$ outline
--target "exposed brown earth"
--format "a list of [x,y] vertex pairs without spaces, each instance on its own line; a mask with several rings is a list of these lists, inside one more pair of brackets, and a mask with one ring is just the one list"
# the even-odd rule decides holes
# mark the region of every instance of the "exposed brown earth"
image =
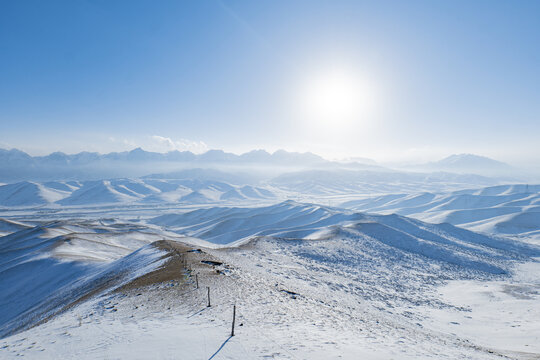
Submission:
[[[128,294],[136,292],[143,292],[147,289],[155,291],[152,285],[156,285],[173,282],[178,286],[177,289],[180,290],[196,286],[196,277],[203,283],[207,283],[210,277],[215,278],[215,275],[220,275],[222,269],[229,267],[224,264],[218,266],[214,265],[223,263],[218,259],[202,250],[183,243],[167,240],[161,240],[150,244],[166,252],[161,259],[168,259],[163,265],[156,270],[139,277],[115,289],[114,293],[124,293]],[[123,274],[117,274],[116,276],[100,279],[96,283],[88,285],[88,291],[73,301],[64,304],[42,319],[30,320],[22,324],[13,332],[18,332],[44,323],[85,301],[114,287],[121,281]]]
[[221,274],[219,268],[228,265],[217,266],[215,265],[223,263],[206,252],[183,243],[167,240],[162,240],[152,243],[152,245],[167,252],[164,257],[169,259],[161,267],[154,271],[146,274],[122,286],[115,290],[117,292],[129,292],[130,290],[142,288],[150,285],[172,281],[177,282],[181,285],[194,284],[195,280],[195,275],[201,279],[204,277]]

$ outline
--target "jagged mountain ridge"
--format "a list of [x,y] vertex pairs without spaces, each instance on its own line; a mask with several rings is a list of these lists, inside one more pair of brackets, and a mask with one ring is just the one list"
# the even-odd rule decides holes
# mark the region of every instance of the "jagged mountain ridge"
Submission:
[[[285,169],[290,168],[298,169],[314,167],[337,167],[345,165],[330,161],[312,153],[288,152],[284,150],[278,150],[272,153],[262,150],[255,150],[239,155],[219,150],[210,150],[201,154],[196,154],[189,151],[173,151],[162,153],[146,151],[141,148],[137,148],[129,151],[101,154],[94,152],[82,152],[75,154],[66,154],[62,152],[55,152],[45,156],[31,156],[24,152],[17,149],[6,150],[0,149],[0,178],[1,182],[67,180],[95,180],[107,178],[139,177],[151,174],[164,174],[198,168],[216,170],[226,168],[230,168],[237,172],[239,168],[249,168],[250,175],[242,172],[243,177],[256,178],[254,169],[273,168]],[[359,162],[350,162],[346,166],[359,169],[380,167],[373,164],[363,164]]]

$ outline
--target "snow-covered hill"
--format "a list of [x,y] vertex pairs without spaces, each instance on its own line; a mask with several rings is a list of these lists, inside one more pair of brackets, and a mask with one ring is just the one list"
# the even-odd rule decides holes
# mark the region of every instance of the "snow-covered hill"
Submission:
[[273,206],[254,208],[214,208],[197,210],[182,214],[166,214],[148,221],[153,224],[159,225],[183,235],[202,239],[214,244],[238,246],[258,237],[270,237],[284,239],[309,239],[354,238],[376,243],[370,247],[384,246],[397,251],[402,251],[439,262],[457,265],[465,268],[493,273],[505,273],[504,266],[491,261],[498,259],[526,256],[540,256],[540,248],[510,241],[478,234],[446,224],[435,225],[395,215],[370,215],[323,206],[287,201]]
[[500,183],[498,179],[476,175],[439,172],[432,173],[428,172],[421,173],[383,170],[351,170],[336,169],[332,170],[310,170],[293,172],[280,175],[269,181],[274,186],[294,193],[318,196],[324,195],[369,194],[385,194],[399,192],[426,191],[443,191],[495,185]]
[[448,193],[431,193],[393,194],[370,197],[345,202],[340,206],[360,211],[388,214],[394,213],[409,216],[433,223],[440,223],[445,222],[469,229],[490,233],[524,235],[534,238],[540,236],[540,185],[503,185],[471,190],[464,190]]
[[194,204],[216,203],[243,200],[247,201],[251,200],[272,199],[277,197],[271,189],[256,186],[242,185],[233,185],[218,181],[186,179],[146,179],[119,179],[92,181],[58,181],[41,183],[33,182],[21,182],[12,184],[0,185],[0,206],[13,208],[22,207],[49,206],[59,205],[68,206],[87,206],[113,204],[151,203],[171,203]]
[[37,183],[24,181],[22,182],[0,186],[0,206],[33,206],[53,203],[69,196],[70,192],[65,190],[60,190]]
[[22,224],[22,223],[10,220],[8,220],[0,218],[0,237],[6,235],[16,232],[23,229],[30,227],[29,225]]
[[[233,359],[248,356],[321,359],[338,357],[355,358],[360,352],[367,358],[415,358],[444,354],[449,358],[493,358],[540,351],[534,340],[536,323],[540,314],[535,307],[535,283],[521,279],[520,265],[535,266],[540,248],[520,241],[479,234],[447,224],[435,225],[397,215],[370,215],[340,208],[287,201],[270,206],[254,207],[209,207],[188,212],[171,209],[168,214],[136,222],[111,220],[95,209],[90,218],[55,221],[31,226],[9,220],[13,233],[0,238],[0,301],[3,309],[0,320],[0,342],[0,353],[7,358],[23,355],[47,358],[94,358],[126,355],[135,358],[151,356],[207,359],[211,357]],[[489,336],[470,335],[471,326],[482,326],[478,321],[462,326],[456,321],[446,319],[475,317],[477,313],[438,292],[449,281],[465,293],[475,288],[463,285],[474,281],[490,287],[489,304],[497,313],[506,336],[505,343],[489,341]],[[521,328],[511,327],[499,308],[509,304],[514,314],[520,313]],[[172,248],[165,250],[154,244],[164,240],[194,246],[180,253]],[[238,306],[236,337],[227,339],[230,329],[230,312],[233,303]],[[518,303],[494,301],[505,290],[525,299]],[[212,289],[212,307],[206,307],[207,286]],[[493,328],[484,325],[479,333],[494,334]],[[36,222],[32,212],[25,216]]]
[[88,295],[113,289],[156,268],[163,263],[163,252],[147,244],[162,239],[161,235],[147,231],[142,227],[134,225],[114,224],[105,225],[101,222],[62,222],[58,221],[32,227],[26,226],[22,229],[0,238],[0,303],[2,307],[0,314],[0,337],[36,324],[67,308]]

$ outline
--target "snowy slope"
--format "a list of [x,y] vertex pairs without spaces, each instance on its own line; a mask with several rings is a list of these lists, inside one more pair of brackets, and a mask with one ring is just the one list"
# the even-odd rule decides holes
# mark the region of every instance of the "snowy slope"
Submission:
[[41,205],[56,202],[68,196],[71,192],[60,190],[37,183],[25,181],[17,183],[0,186],[0,206],[8,206],[12,207]]
[[[198,237],[181,239],[199,245],[204,241],[210,246],[197,254],[218,261],[209,264],[202,261],[192,262],[183,282],[161,282],[129,292],[99,294],[34,328],[0,340],[0,355],[11,359],[21,355],[42,358],[148,358],[231,359],[246,358],[325,359],[342,357],[346,359],[431,358],[527,358],[540,352],[537,342],[539,314],[535,301],[540,300],[533,283],[523,282],[518,276],[519,266],[537,264],[533,258],[540,256],[540,248],[517,241],[479,234],[447,224],[434,225],[397,215],[369,215],[331,207],[288,201],[271,206],[257,207],[213,207],[179,214],[175,212],[151,219],[148,225],[99,220],[60,221],[20,231],[0,239],[0,253],[7,254],[0,269],[0,294],[0,302],[6,310],[0,328],[4,333],[25,327],[66,307],[82,294],[92,293],[98,285],[120,276],[119,283],[160,266],[163,254],[145,244],[161,238],[171,238],[170,230]],[[461,293],[481,292],[477,284],[489,286],[490,296],[480,302],[496,310],[511,303],[510,313],[521,314],[519,319],[497,312],[499,329],[505,334],[505,342],[493,341],[470,332],[482,322],[475,317],[486,313],[471,310],[442,290],[448,281],[469,285],[459,288]],[[499,303],[494,297],[502,296],[509,288],[516,297],[527,296],[527,301]],[[237,304],[237,335],[229,339],[232,304]],[[206,307],[207,286],[211,288],[212,306]],[[194,274],[198,275],[201,287],[196,289]],[[481,328],[485,333],[494,334],[488,327]],[[511,327],[518,320],[522,328]]]
[[75,191],[68,197],[57,202],[62,205],[85,205],[109,203],[124,202],[132,202],[138,199],[139,195],[125,186],[125,184],[119,184],[106,180],[103,181],[87,182],[79,189]]
[[414,217],[425,221],[437,223],[446,222],[473,230],[493,233],[506,234],[531,235],[536,236],[540,234],[540,185],[502,185],[498,186],[469,190],[464,190],[448,193],[427,193],[395,194],[371,197],[344,202],[341,206],[359,211],[387,214],[394,213]]
[[46,224],[24,229],[0,238],[0,302],[3,310],[0,314],[0,336],[28,327],[60,311],[84,296],[96,291],[110,290],[161,265],[163,252],[147,244],[164,238],[161,234],[150,232],[136,225],[113,224],[108,226],[97,223],[50,222]]
[[55,207],[55,205],[74,206],[80,207],[110,204],[169,204],[173,203],[194,204],[201,204],[219,202],[234,202],[242,200],[248,201],[273,199],[277,196],[270,190],[261,187],[247,186],[238,186],[218,181],[187,179],[171,179],[167,180],[155,179],[113,179],[109,180],[89,181],[56,181],[43,183],[31,182],[23,182],[12,184],[0,185],[0,206],[11,207],[27,207],[39,205]]
[[269,237],[289,239],[326,239],[342,237],[368,239],[378,245],[389,247],[395,251],[401,251],[443,263],[447,263],[470,269],[493,273],[506,273],[505,266],[498,260],[540,255],[540,248],[503,239],[490,237],[478,234],[446,224],[434,225],[395,215],[367,215],[350,211],[310,204],[302,204],[289,201],[272,206],[255,208],[214,208],[197,210],[183,214],[167,214],[148,220],[152,224],[163,226],[180,234],[202,239],[211,243],[237,246],[258,237]]
[[30,226],[14,221],[0,218],[0,236],[4,236],[23,229],[30,227]]
[[[229,359],[257,357],[301,359],[362,358],[534,358],[540,351],[540,320],[537,269],[540,248],[534,244],[540,221],[540,185],[504,185],[447,192],[414,191],[422,188],[421,182],[394,183],[366,182],[316,177],[277,186],[232,185],[224,182],[192,179],[117,179],[98,181],[31,183],[19,184],[25,202],[41,201],[38,210],[29,205],[0,209],[0,246],[0,358],[14,358],[22,355],[35,358],[146,358],[156,356],[166,358]],[[202,249],[200,256],[212,256],[218,263],[192,263],[194,272],[181,273],[181,284],[161,282],[120,295],[111,291],[141,275],[162,268],[168,256],[150,243],[164,239],[182,241]],[[228,339],[231,304],[238,304],[238,336]],[[206,308],[206,286],[212,287],[213,307]],[[319,198],[330,204],[344,203],[349,208],[320,205],[310,200]],[[356,189],[387,195],[362,196]],[[280,201],[287,196],[311,202]],[[199,275],[200,289],[195,289],[194,273]],[[14,193],[12,184],[0,191]],[[289,191],[303,188],[304,194]],[[527,272],[533,279],[521,278]]]

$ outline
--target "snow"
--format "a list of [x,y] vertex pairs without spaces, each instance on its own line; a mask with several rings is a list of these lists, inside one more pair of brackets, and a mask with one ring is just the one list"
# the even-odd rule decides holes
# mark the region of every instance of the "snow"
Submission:
[[[427,358],[436,354],[438,358],[497,358],[499,354],[522,350],[535,335],[538,312],[527,312],[530,318],[527,337],[511,344],[484,341],[465,332],[456,336],[448,331],[449,319],[436,314],[453,314],[451,321],[471,314],[450,298],[433,291],[434,286],[444,286],[444,279],[455,279],[468,286],[457,291],[471,291],[480,285],[500,283],[504,278],[485,272],[454,266],[441,259],[434,261],[420,253],[406,251],[380,242],[368,236],[342,235],[308,240],[260,237],[245,246],[228,249],[205,250],[229,264],[222,275],[200,276],[201,288],[197,291],[191,281],[186,288],[172,283],[159,284],[138,293],[104,294],[80,305],[44,324],[0,341],[0,348],[7,359],[19,354],[41,358],[77,357],[84,359],[110,357],[144,358],[148,357],[206,359],[234,359],[254,356],[293,359],[299,358],[322,359],[341,357],[351,359],[360,356],[371,359],[402,358]],[[236,336],[229,339],[231,312],[234,302],[237,306],[237,321]],[[206,285],[212,288],[213,307],[206,308]],[[495,261],[513,263],[508,253],[506,259],[495,256]],[[284,207],[295,209],[298,205],[285,203]]]
[[86,183],[79,189],[75,191],[68,197],[60,201],[59,204],[66,205],[76,205],[108,203],[123,202],[128,202],[133,201],[138,198],[137,193],[128,190],[125,186],[126,185],[116,186],[109,181],[104,180],[102,181],[90,182]]
[[[267,358],[299,359],[360,358],[372,359],[463,358],[536,358],[540,352],[540,308],[540,248],[537,242],[539,189],[535,186],[513,185],[437,192],[409,191],[414,185],[408,183],[396,193],[373,196],[335,191],[319,181],[309,189],[319,192],[295,193],[303,202],[286,200],[289,191],[273,186],[232,185],[221,182],[192,180],[114,179],[92,182],[24,183],[20,188],[59,191],[63,198],[39,206],[8,207],[0,211],[0,230],[8,235],[0,237],[0,358],[25,357],[44,359],[71,358],[163,358],[212,359]],[[181,272],[180,280],[161,282],[130,290],[118,290],[120,286],[166,265],[170,254],[150,244],[163,239],[201,248],[200,256],[216,260],[222,265],[195,262]],[[237,304],[236,336],[229,337],[233,304]],[[206,307],[206,286],[211,287],[212,307]],[[193,202],[178,201],[192,193]],[[200,289],[195,288],[194,274],[198,274]],[[22,199],[36,199],[33,190]]]
[[446,222],[476,231],[497,234],[526,235],[533,239],[540,239],[540,208],[538,204],[540,200],[540,185],[503,185],[479,189],[462,190],[448,193],[395,194],[351,200],[341,204],[341,206],[355,210],[386,214],[394,213],[408,216],[434,223]]
[[[0,314],[0,336],[26,326],[46,317],[92,290],[108,279],[114,278],[117,286],[158,267],[161,262],[161,252],[154,248],[150,248],[145,244],[161,239],[161,235],[135,231],[142,230],[127,226],[122,229],[99,226],[91,227],[83,225],[78,227],[79,234],[74,232],[77,228],[73,226],[65,227],[60,221],[22,230],[0,238],[0,250],[2,254],[0,261],[0,302],[4,311]],[[126,269],[132,269],[127,276]]]
[[19,222],[13,221],[0,218],[0,236],[4,236],[17,231],[27,228],[28,226]]
[[149,223],[163,226],[180,234],[205,240],[212,243],[238,246],[247,242],[251,239],[262,236],[269,236],[290,239],[313,239],[344,235],[358,237],[367,237],[389,246],[437,260],[494,273],[505,273],[503,269],[488,262],[477,255],[481,254],[492,257],[495,252],[505,251],[498,256],[514,256],[514,254],[526,254],[530,256],[540,256],[540,249],[500,238],[487,237],[445,224],[439,225],[432,225],[394,215],[366,215],[340,209],[310,204],[302,204],[291,201],[287,201],[273,206],[254,208],[216,208],[196,210],[188,213],[164,215],[148,220]]
[[[11,337],[6,345],[0,340],[5,358],[16,358],[18,354],[44,359],[71,358],[89,359],[102,358],[119,358],[142,359],[154,358],[167,359],[185,358],[194,359],[231,359],[250,358],[259,353],[263,357],[324,359],[328,356],[339,356],[345,358],[364,355],[371,359],[385,359],[399,354],[401,358],[414,358],[400,353],[396,350],[377,350],[358,348],[360,341],[347,340],[352,342],[341,347],[330,341],[326,346],[332,350],[321,351],[321,347],[296,337],[283,342],[282,331],[297,333],[303,332],[323,338],[329,333],[314,326],[294,326],[276,331],[275,327],[261,328],[256,325],[245,324],[237,328],[235,337],[229,337],[229,325],[221,315],[231,316],[231,306],[218,304],[207,310],[199,303],[199,309],[179,308],[177,313],[138,313],[135,319],[123,313],[121,308],[114,313],[101,307],[103,313],[97,320],[96,309],[86,304],[73,312],[63,315],[51,322],[41,326],[39,330],[31,329],[25,335]],[[114,296],[101,301],[107,305],[117,301]],[[243,321],[243,314],[238,310],[239,321]],[[343,335],[337,336],[341,338],[347,338]]]
[[0,185],[0,206],[12,207],[51,206],[58,204],[65,206],[82,206],[112,204],[151,203],[176,203],[195,204],[216,203],[222,201],[227,201],[272,199],[276,197],[273,191],[266,188],[247,186],[236,186],[217,181],[205,181],[184,179],[180,180],[138,179],[114,179],[108,180],[74,182],[58,181],[41,183],[35,182],[23,182],[4,185]]
[[[534,282],[499,281],[487,282],[481,282],[473,280],[465,281],[453,281],[438,289],[442,301],[446,301],[456,307],[452,309],[426,309],[427,315],[423,322],[425,326],[441,332],[451,332],[482,346],[503,349],[515,354],[519,353],[523,355],[540,353],[540,331],[538,327],[538,320],[540,316],[540,283],[537,278],[540,273],[540,267],[538,263],[530,264],[535,266],[534,272],[528,273],[537,276]],[[459,311],[455,308],[466,308],[468,311]]]
[[58,201],[69,195],[69,193],[65,191],[57,190],[53,188],[49,188],[39,183],[25,181],[20,183],[10,184],[0,186],[0,206],[31,206],[45,204]]

